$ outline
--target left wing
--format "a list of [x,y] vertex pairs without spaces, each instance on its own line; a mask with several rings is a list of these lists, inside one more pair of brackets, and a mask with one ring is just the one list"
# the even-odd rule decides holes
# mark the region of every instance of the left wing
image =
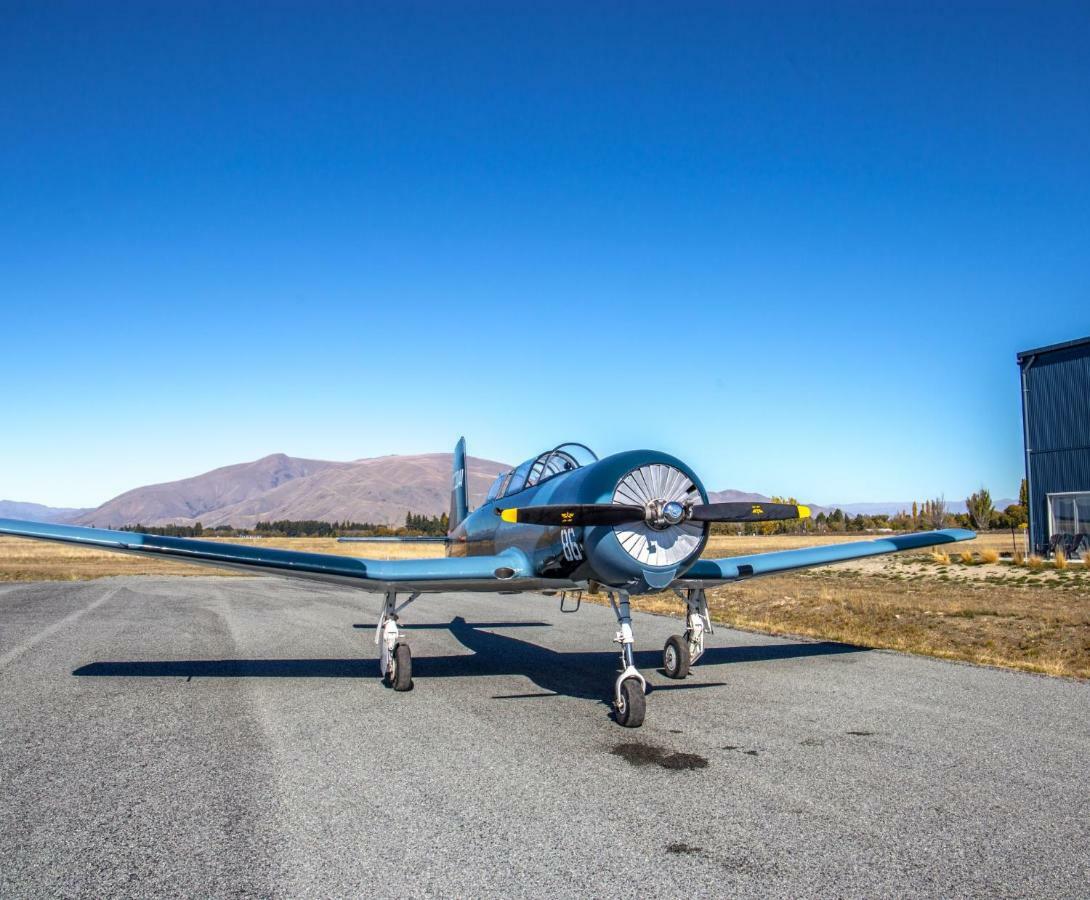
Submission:
[[872,540],[843,543],[717,559],[700,559],[674,584],[682,584],[686,582],[719,583],[848,561],[856,559],[972,539],[976,537],[974,532],[963,529],[948,529],[894,536]]
[[452,590],[491,591],[517,591],[573,587],[570,581],[535,578],[530,560],[519,550],[510,548],[491,556],[447,557],[426,559],[374,560],[327,554],[302,552],[257,545],[245,545],[73,526],[0,519],[0,534],[59,542],[217,567],[243,570],[255,574],[266,574],[351,585],[380,593],[394,588],[425,592]]

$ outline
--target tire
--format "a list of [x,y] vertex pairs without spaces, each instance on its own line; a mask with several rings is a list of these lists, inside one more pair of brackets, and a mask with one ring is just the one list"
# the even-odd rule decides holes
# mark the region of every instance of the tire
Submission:
[[394,691],[405,692],[413,689],[411,651],[407,644],[400,643],[395,646],[392,664],[392,670],[389,682]]
[[663,653],[663,668],[667,677],[674,679],[684,679],[689,673],[691,664],[690,653],[687,640],[682,635],[673,635],[666,642]]
[[638,678],[628,678],[621,684],[620,695],[620,704],[616,706],[615,713],[617,722],[624,727],[635,728],[642,726],[645,717],[646,703],[643,686]]

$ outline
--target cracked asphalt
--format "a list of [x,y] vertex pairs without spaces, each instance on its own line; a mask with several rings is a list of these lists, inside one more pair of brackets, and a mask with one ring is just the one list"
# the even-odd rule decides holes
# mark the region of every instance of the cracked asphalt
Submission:
[[424,596],[403,613],[414,655],[414,691],[394,694],[378,678],[373,632],[379,596],[269,579],[128,577],[89,582],[0,585],[0,897],[137,896],[776,896],[1086,897],[1090,888],[1090,685],[818,642],[789,640],[719,629],[689,681],[673,684],[658,671],[662,644],[679,622],[636,614],[637,662],[655,688],[642,730],[622,729],[611,721],[606,701],[615,672],[614,621],[608,608],[586,604],[578,614],[561,614],[555,597],[490,595]]

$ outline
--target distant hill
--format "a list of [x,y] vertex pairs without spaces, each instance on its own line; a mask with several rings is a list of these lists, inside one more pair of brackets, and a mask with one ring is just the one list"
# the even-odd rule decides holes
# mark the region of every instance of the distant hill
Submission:
[[[452,457],[448,452],[410,456],[390,456],[346,462],[300,459],[277,453],[255,461],[224,467],[191,478],[133,489],[75,518],[75,523],[115,528],[122,525],[188,525],[252,527],[259,521],[289,519],[403,524],[407,511],[435,515],[448,510]],[[502,463],[470,457],[467,461],[469,492],[474,501],[482,499],[495,476],[508,467]]]
[[[134,488],[93,509],[58,509],[31,503],[0,501],[0,517],[112,527],[140,524],[148,526],[201,524],[208,528],[223,525],[251,528],[259,521],[290,520],[352,521],[396,525],[403,524],[407,512],[436,515],[448,510],[452,456],[448,453],[397,455],[343,462],[298,458],[279,453],[250,462],[227,466],[182,480]],[[471,505],[480,504],[496,474],[510,467],[500,462],[472,457],[468,458],[468,477]],[[852,515],[890,514],[911,509],[911,501],[811,505],[814,516],[838,507]],[[710,502],[769,502],[765,494],[730,489],[709,492]],[[949,503],[950,512],[965,512],[963,500]],[[1014,500],[998,500],[995,507],[1001,511]]]
[[81,508],[55,508],[36,503],[5,500],[0,500],[0,518],[18,519],[42,522],[59,523],[71,522],[88,510]]

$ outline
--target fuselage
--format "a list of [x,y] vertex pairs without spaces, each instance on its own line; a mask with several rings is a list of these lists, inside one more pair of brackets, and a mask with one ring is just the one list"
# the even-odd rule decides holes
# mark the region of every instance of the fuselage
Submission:
[[706,491],[694,472],[679,459],[657,451],[634,449],[551,474],[547,472],[533,484],[520,483],[520,479],[535,482],[533,472],[552,459],[545,454],[498,478],[488,499],[451,531],[448,556],[492,555],[513,547],[526,555],[538,577],[597,583],[637,593],[662,589],[679,577],[697,560],[706,543],[708,526],[691,524],[657,529],[642,524],[627,526],[558,527],[506,522],[499,517],[498,510],[548,504],[578,504],[680,499],[707,503]]

